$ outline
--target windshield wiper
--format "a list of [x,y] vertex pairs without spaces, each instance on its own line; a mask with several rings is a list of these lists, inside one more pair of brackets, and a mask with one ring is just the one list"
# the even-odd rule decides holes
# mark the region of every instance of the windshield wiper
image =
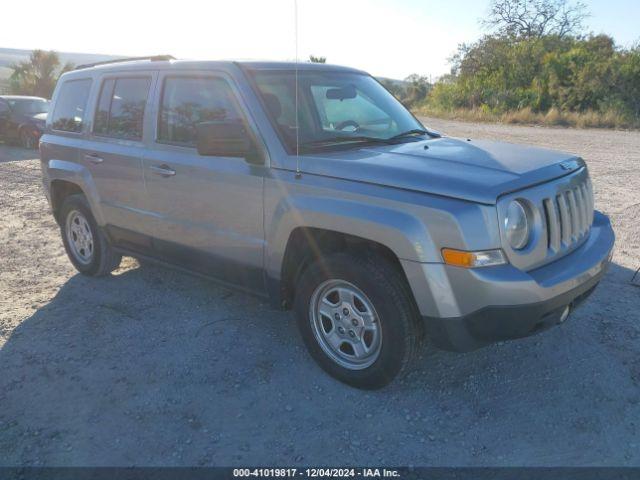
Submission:
[[432,133],[426,130],[422,129],[412,129],[407,131],[406,131],[393,136],[387,139],[387,141],[391,141],[399,139],[406,136],[413,135],[432,135]]
[[333,137],[325,139],[321,139],[303,143],[302,142],[301,146],[306,148],[311,147],[319,147],[335,145],[347,143],[381,143],[388,144],[390,140],[382,138],[365,136],[342,136],[340,137]]
[[434,137],[439,137],[440,135],[434,132],[422,129],[412,129],[393,136],[389,138],[385,138],[366,136],[348,136],[332,137],[324,139],[320,139],[303,143],[300,146],[306,149],[311,148],[319,148],[350,143],[358,144],[359,143],[394,144],[396,140],[409,135],[428,135]]

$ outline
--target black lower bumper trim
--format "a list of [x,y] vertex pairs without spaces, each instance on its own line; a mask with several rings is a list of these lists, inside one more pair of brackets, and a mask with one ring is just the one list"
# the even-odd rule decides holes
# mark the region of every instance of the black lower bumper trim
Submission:
[[558,296],[543,302],[523,305],[509,306],[494,306],[486,307],[471,314],[461,317],[438,318],[432,317],[424,317],[428,334],[433,343],[439,348],[446,350],[461,352],[471,351],[486,345],[500,341],[525,337],[536,334],[562,322],[562,315],[567,306],[572,310],[585,300],[594,290],[604,273],[604,269],[600,274],[576,288]]

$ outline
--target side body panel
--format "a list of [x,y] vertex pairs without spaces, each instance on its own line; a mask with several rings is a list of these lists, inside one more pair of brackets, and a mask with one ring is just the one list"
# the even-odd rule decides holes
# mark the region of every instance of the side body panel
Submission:
[[[147,234],[153,237],[156,250],[163,257],[197,271],[211,274],[254,291],[264,291],[263,261],[264,241],[263,216],[263,186],[267,165],[252,165],[243,158],[202,156],[192,147],[167,144],[158,142],[158,115],[165,78],[216,78],[225,80],[232,90],[245,118],[256,134],[257,130],[233,78],[225,71],[185,71],[160,72],[150,114],[146,124],[147,146],[143,156],[145,194],[143,207]],[[264,147],[260,146],[267,162],[268,156]],[[168,168],[170,175],[163,173]]]

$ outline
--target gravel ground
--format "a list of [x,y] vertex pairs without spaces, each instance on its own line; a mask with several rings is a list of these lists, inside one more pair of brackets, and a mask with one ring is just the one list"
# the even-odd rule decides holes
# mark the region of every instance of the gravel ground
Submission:
[[640,133],[556,129],[467,124],[426,119],[426,124],[452,135],[499,139],[541,145],[579,153],[589,162],[596,190],[597,206],[612,217],[618,239],[613,266],[589,302],[561,326],[528,339],[496,345],[466,355],[426,350],[413,375],[381,391],[366,393],[339,384],[320,371],[305,353],[290,314],[272,310],[262,301],[189,276],[127,259],[111,278],[89,279],[78,275],[67,261],[56,226],[48,210],[39,182],[39,165],[33,152],[0,146],[0,437],[0,465],[336,465],[359,464],[423,465],[640,465],[640,289],[628,284],[640,261]]

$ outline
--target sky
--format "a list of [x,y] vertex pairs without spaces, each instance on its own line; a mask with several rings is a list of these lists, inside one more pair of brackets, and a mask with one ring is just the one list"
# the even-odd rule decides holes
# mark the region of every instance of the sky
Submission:
[[[294,0],[100,0],[31,0],[27,2],[5,1],[2,7],[3,22],[0,31],[0,48],[45,49],[72,52],[114,54],[129,56],[170,54],[178,58],[199,59],[251,59],[292,60],[296,58],[296,37]],[[306,60],[310,54],[327,57],[328,63],[352,66],[379,76],[401,79],[413,73],[434,77],[449,72],[448,60],[460,43],[474,41],[484,33],[478,21],[488,12],[488,0],[297,0],[298,59]],[[640,0],[585,0],[590,14],[585,31],[611,34],[619,45],[629,46],[640,40]]]

